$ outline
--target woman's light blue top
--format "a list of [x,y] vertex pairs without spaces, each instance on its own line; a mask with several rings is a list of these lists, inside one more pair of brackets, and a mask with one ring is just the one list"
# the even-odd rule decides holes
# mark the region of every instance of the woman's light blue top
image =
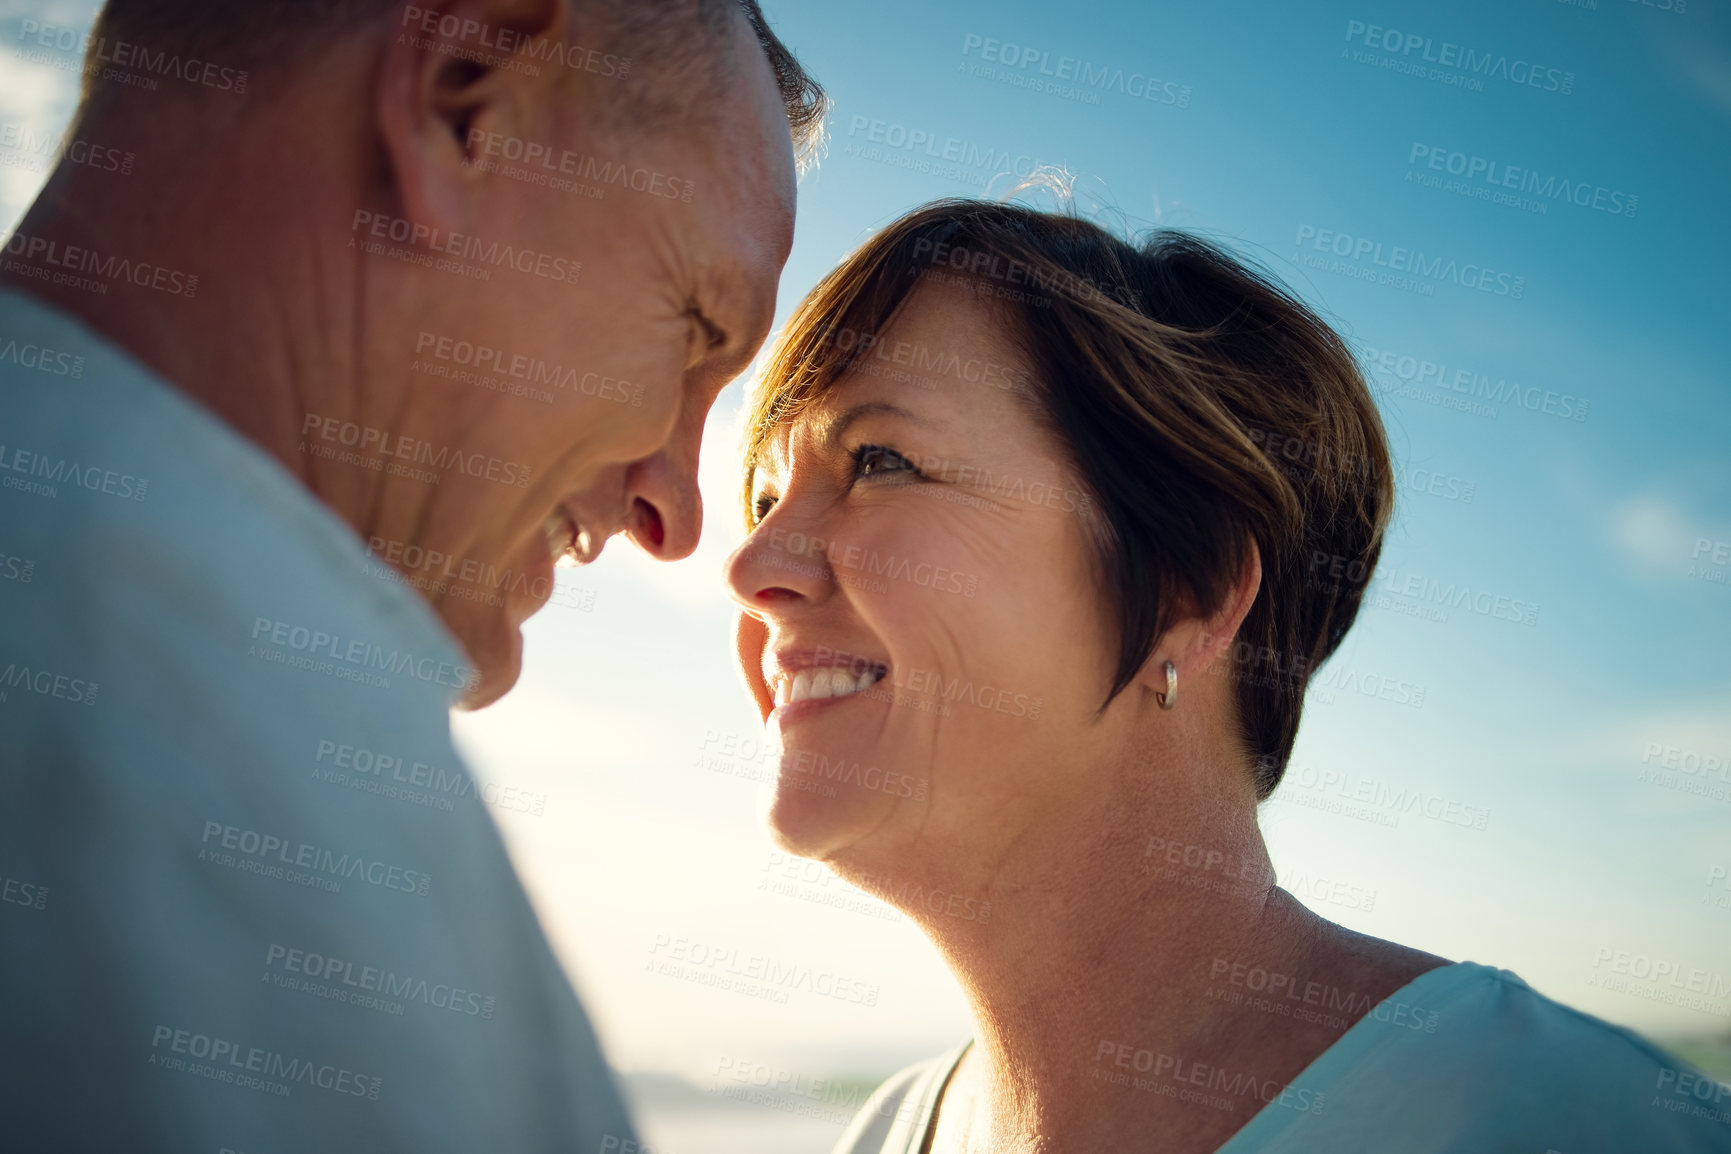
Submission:
[[[1716,1082],[1633,1033],[1548,999],[1510,972],[1465,961],[1426,972],[1371,1010],[1279,1093],[1264,1093],[1247,1081],[1245,1088],[1267,1103],[1216,1154],[1358,1154],[1671,1154],[1731,1151],[1731,1085]],[[894,1075],[868,1101],[835,1148],[835,1154],[916,1154],[926,1147],[945,1085],[968,1047],[963,1046]],[[1220,1098],[1239,1090],[1234,1080],[1209,1077],[1208,1068],[1168,1063],[1128,1075],[1141,1081],[1127,1089]],[[1160,1134],[1148,1134],[1146,1150],[1159,1150]]]

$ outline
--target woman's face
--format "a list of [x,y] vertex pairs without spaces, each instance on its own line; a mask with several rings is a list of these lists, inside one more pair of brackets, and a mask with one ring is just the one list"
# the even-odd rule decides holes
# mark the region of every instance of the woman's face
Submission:
[[790,851],[870,872],[924,870],[944,862],[989,862],[1029,828],[1099,792],[1082,774],[1119,724],[1095,714],[1109,687],[1117,647],[1091,560],[1085,498],[1061,441],[1036,420],[1028,397],[1015,395],[1029,371],[997,319],[964,289],[927,282],[915,291],[894,323],[820,402],[777,430],[757,467],[752,495],[757,525],[727,566],[730,591],[743,607],[737,639],[743,671],[782,756],[768,817],[777,839]]

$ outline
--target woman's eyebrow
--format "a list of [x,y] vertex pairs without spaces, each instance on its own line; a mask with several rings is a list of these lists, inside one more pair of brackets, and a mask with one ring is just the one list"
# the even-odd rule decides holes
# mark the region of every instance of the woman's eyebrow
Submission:
[[843,437],[852,424],[865,417],[878,415],[897,416],[911,421],[917,419],[913,413],[901,407],[888,402],[875,401],[861,403],[832,416],[823,419],[816,430],[821,444],[827,449],[832,449]]

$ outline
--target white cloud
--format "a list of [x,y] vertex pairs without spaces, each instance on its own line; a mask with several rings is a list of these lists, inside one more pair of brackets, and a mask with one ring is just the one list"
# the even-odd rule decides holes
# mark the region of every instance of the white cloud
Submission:
[[1679,502],[1663,495],[1648,493],[1627,498],[1611,507],[1607,520],[1608,539],[1618,552],[1639,570],[1650,575],[1683,576],[1700,540],[1731,541],[1731,527],[1685,511]]

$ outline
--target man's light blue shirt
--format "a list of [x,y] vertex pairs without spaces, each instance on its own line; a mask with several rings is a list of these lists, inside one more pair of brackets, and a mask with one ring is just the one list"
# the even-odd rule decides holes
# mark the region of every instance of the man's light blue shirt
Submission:
[[0,1126],[8,1149],[231,1151],[606,1151],[630,1148],[630,1122],[592,1030],[515,877],[483,796],[450,742],[448,708],[472,669],[428,607],[368,554],[360,539],[275,462],[129,357],[61,313],[19,293],[0,293],[0,869]]

